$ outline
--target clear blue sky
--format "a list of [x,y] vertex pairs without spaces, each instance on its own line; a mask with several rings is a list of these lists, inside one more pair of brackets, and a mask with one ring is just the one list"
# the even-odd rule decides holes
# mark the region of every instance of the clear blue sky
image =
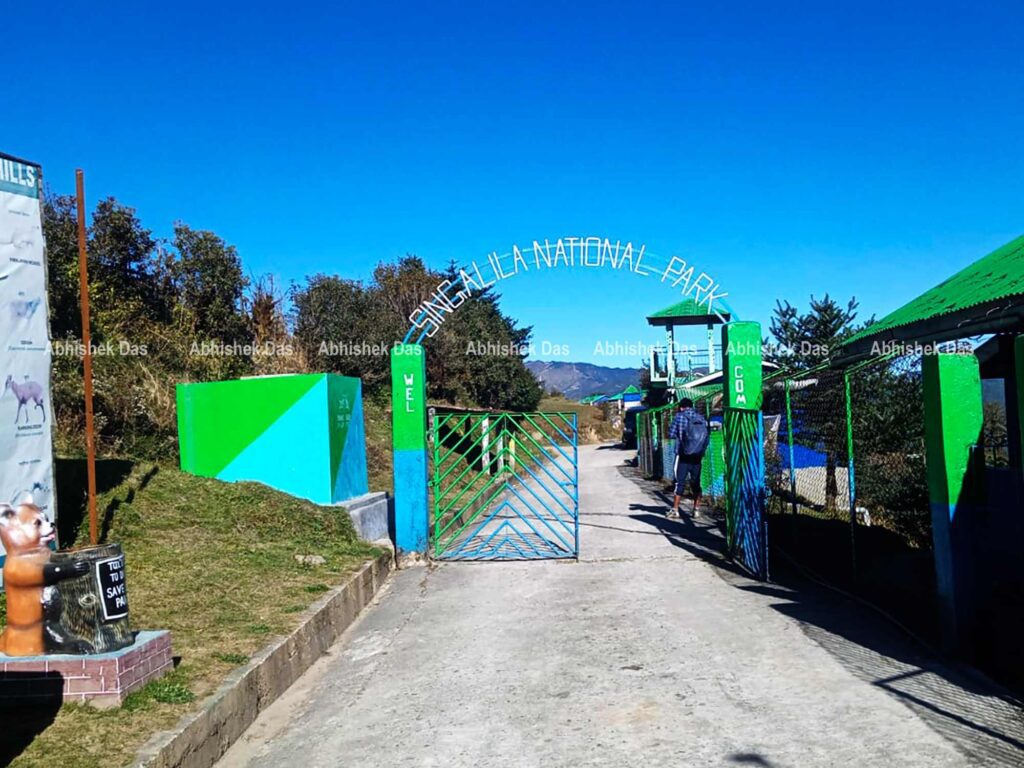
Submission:
[[[866,314],[883,314],[1024,230],[1024,59],[1021,45],[1022,3],[578,3],[416,4],[308,2],[283,3],[138,2],[60,9],[53,3],[19,3],[5,10],[4,116],[0,150],[38,161],[56,191],[72,192],[74,167],[86,169],[89,199],[112,195],[138,209],[146,225],[166,236],[176,218],[217,232],[237,246],[250,273],[274,272],[286,282],[320,271],[365,279],[376,262],[413,251],[434,265],[477,259],[538,238],[591,234],[644,242],[655,254],[686,256],[719,279],[741,317],[766,321],[777,296],[804,303],[810,294],[857,295]],[[677,298],[653,279],[609,273],[550,272],[503,282],[504,309],[535,327],[536,338],[569,346],[568,359],[633,366],[635,358],[593,358],[595,340],[657,340],[641,317]]]

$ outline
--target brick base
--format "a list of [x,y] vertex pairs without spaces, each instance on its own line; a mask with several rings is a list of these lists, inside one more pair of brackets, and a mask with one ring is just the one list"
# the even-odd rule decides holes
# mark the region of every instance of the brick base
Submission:
[[138,632],[134,644],[116,652],[92,655],[72,655],[60,654],[26,657],[12,657],[0,654],[0,706],[43,704],[60,698],[62,702],[88,703],[103,708],[119,706],[129,693],[158,678],[173,668],[170,632],[164,630]]

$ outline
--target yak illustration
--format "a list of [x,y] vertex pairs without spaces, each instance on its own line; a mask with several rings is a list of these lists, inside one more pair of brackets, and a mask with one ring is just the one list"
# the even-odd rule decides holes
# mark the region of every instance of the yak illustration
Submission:
[[[27,406],[30,400],[34,401],[34,406],[42,412],[43,422],[46,419],[42,386],[36,382],[27,380],[22,383],[15,382],[12,375],[8,375],[5,382],[4,391],[11,390],[19,402],[15,420],[15,425],[19,421],[23,406]],[[26,408],[26,424],[30,418],[29,412]]]

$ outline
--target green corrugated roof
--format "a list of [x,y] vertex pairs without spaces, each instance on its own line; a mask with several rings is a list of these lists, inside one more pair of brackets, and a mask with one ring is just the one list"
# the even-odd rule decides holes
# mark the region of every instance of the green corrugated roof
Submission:
[[649,324],[654,326],[716,324],[730,320],[729,314],[715,311],[706,304],[698,303],[694,298],[688,298],[664,308],[646,317]]
[[680,396],[689,397],[696,401],[706,399],[722,392],[722,387],[719,383],[718,385],[709,385],[686,388],[682,388],[678,390]]
[[677,303],[656,312],[649,316],[653,318],[680,317],[702,317],[713,313],[708,312],[704,306],[697,303],[694,299],[690,298]]
[[1024,236],[1021,236],[980,259],[908,303],[854,335],[843,344],[844,348],[889,330],[963,311],[981,305],[1024,294]]

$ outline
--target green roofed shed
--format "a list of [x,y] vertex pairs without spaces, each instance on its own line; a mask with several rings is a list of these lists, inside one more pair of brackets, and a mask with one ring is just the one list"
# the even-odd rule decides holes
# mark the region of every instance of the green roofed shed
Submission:
[[1021,236],[980,259],[848,339],[841,347],[835,363],[842,365],[885,349],[883,345],[894,343],[933,343],[998,332],[1024,331],[1024,236]]
[[650,325],[655,326],[706,325],[728,322],[729,314],[715,312],[705,304],[701,304],[692,298],[688,298],[654,313],[646,318]]

